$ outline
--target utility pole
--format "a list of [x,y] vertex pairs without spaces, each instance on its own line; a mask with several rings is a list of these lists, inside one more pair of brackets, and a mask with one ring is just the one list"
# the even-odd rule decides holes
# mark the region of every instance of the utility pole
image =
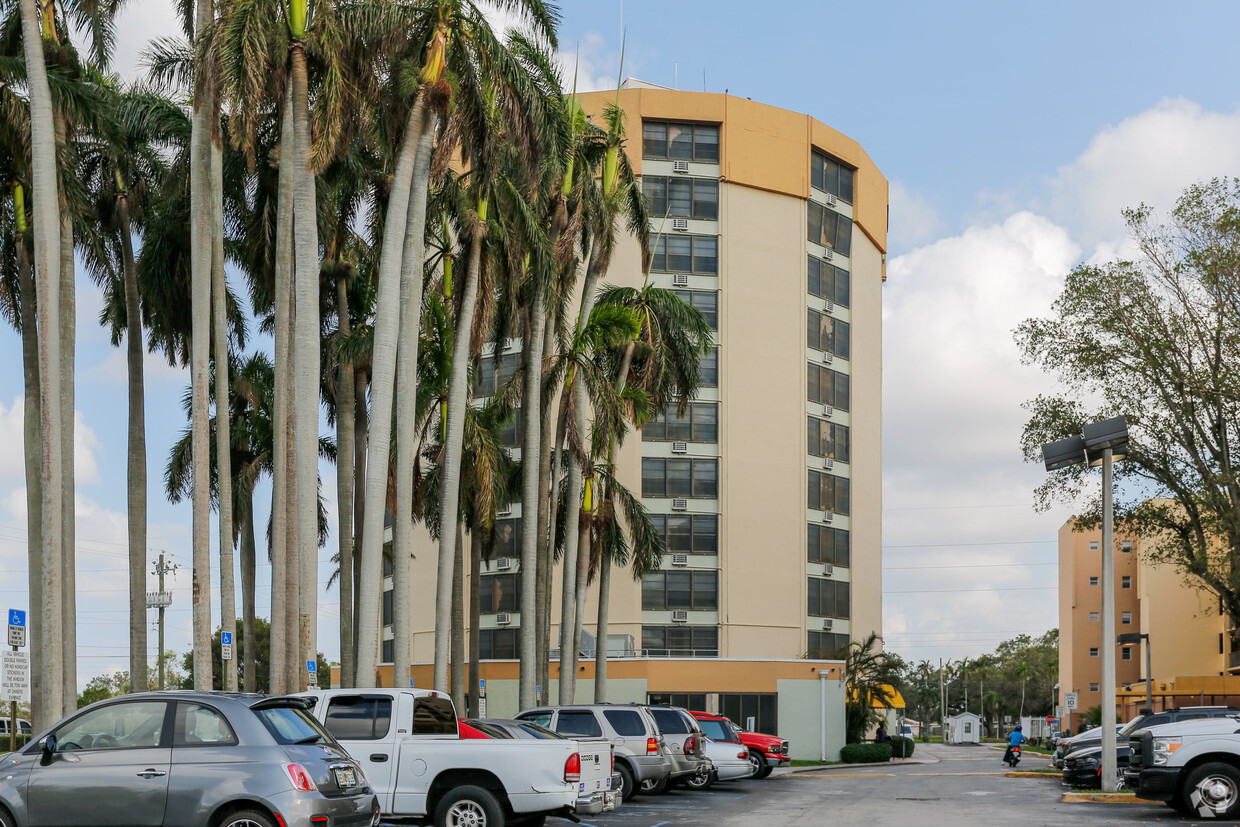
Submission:
[[941,735],[943,743],[947,743],[945,696],[943,660],[940,658],[940,715]]
[[170,564],[165,564],[165,554],[161,552],[154,570],[159,580],[159,591],[148,594],[147,607],[158,609],[158,689],[162,692],[165,688],[165,647],[164,642],[165,620],[165,610],[171,603],[171,593],[165,590],[165,575],[178,569],[179,565],[174,563]]

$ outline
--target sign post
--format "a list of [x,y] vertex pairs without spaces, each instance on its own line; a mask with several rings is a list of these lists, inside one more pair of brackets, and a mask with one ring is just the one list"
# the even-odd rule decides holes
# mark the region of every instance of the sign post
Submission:
[[4,653],[3,674],[0,678],[0,700],[8,700],[10,704],[10,737],[9,752],[16,751],[17,721],[16,706],[19,701],[24,701],[28,691],[30,674],[28,654],[18,650],[27,644],[27,622],[26,611],[11,608],[8,613],[8,642],[12,649],[10,653]]
[[317,670],[317,661],[312,659],[306,661],[306,665],[308,677],[308,683],[310,687],[318,687]]
[[1065,692],[1065,708],[1068,712],[1070,724],[1069,730],[1071,730],[1072,713],[1078,708],[1078,692]]
[[487,701],[486,694],[485,679],[479,679],[479,699],[478,718],[487,718]]
[[221,632],[221,659],[224,661],[230,661],[233,657],[232,648],[233,650],[233,637],[232,633],[226,632]]

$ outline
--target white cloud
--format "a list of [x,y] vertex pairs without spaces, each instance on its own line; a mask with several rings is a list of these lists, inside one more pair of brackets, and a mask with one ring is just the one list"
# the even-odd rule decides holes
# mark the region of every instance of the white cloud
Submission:
[[941,220],[937,210],[924,196],[910,191],[897,181],[892,181],[890,185],[889,195],[891,219],[891,246],[896,247],[909,248],[928,243],[938,236],[942,228]]
[[[17,396],[8,408],[0,401],[0,491],[9,482],[25,480],[24,397]],[[74,458],[76,479],[79,484],[97,483],[100,479],[98,461],[95,454],[102,446],[94,431],[85,421],[80,409],[75,411],[75,424],[74,433],[75,449]]]

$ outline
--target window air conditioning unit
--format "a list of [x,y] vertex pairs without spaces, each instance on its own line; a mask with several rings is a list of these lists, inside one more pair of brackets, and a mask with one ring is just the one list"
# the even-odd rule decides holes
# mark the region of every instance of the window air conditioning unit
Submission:
[[676,287],[688,287],[689,283],[689,278],[687,274],[674,274],[672,278],[673,286]]
[[832,260],[834,256],[834,253],[832,248],[828,246],[825,249],[824,257],[828,260]]
[[823,576],[828,577],[833,576],[833,564],[823,564]]
[[496,560],[495,565],[496,570],[509,570],[512,565],[512,559],[505,557],[501,557]]
[[672,555],[672,566],[687,566],[688,562],[688,553],[676,553]]
[[676,173],[687,174],[689,171],[689,162],[686,160],[673,160],[673,171]]
[[823,631],[828,631],[833,629],[833,619],[824,619],[822,625]]
[[833,302],[828,300],[829,301],[825,301],[825,311],[829,313],[834,313],[835,310],[835,306]]
[[833,416],[835,409],[830,405],[823,404],[823,415],[829,417]]
[[672,218],[672,229],[676,231],[687,231],[689,228],[687,218]]
[[673,441],[671,447],[672,454],[685,454],[688,450],[688,446],[687,442],[681,441]]
[[496,621],[498,625],[509,625],[511,622],[511,615],[506,612],[500,612],[496,614]]
[[688,506],[687,498],[676,498],[672,500],[671,507],[673,511],[686,511]]
[[831,352],[824,352],[822,360],[824,364],[832,364],[834,359],[834,354]]
[[837,204],[838,200],[837,196],[835,194],[827,193],[826,198],[828,204],[834,206]]
[[829,457],[823,458],[824,463],[824,467],[828,469],[832,469],[834,464],[834,459]]
[[822,517],[822,522],[829,523],[833,522],[834,517],[834,513],[830,511],[824,511]]
[[510,504],[499,507],[496,512],[496,515],[501,517],[511,515],[512,511]]
[[688,610],[674,610],[672,613],[672,621],[678,623],[688,623]]

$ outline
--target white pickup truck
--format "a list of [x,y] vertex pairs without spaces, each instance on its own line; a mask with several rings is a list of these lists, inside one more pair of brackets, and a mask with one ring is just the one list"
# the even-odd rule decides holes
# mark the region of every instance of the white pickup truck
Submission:
[[616,806],[610,789],[613,757],[609,743],[581,744],[573,740],[515,740],[461,739],[455,709],[449,696],[432,690],[378,688],[309,691],[301,695],[316,699],[312,713],[362,767],[379,800],[384,818],[445,827],[539,827],[548,815],[569,816],[593,815]]

